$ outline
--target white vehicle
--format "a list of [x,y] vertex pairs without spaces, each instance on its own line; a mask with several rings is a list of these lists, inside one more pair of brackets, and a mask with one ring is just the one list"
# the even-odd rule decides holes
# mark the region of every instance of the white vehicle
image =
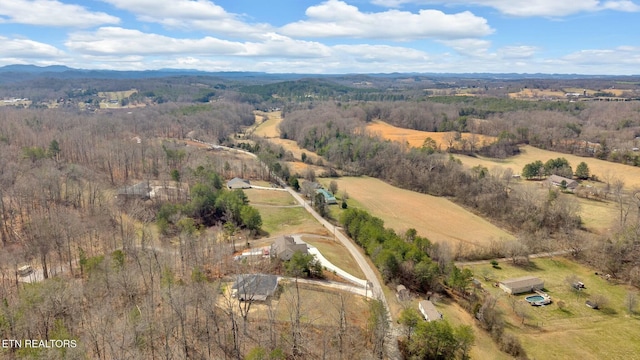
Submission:
[[23,277],[28,275],[32,273],[33,271],[31,265],[24,265],[20,267],[19,267],[17,271],[18,275]]

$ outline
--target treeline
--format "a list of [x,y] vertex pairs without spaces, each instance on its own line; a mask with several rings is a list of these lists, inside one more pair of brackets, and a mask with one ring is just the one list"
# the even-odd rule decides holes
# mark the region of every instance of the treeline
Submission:
[[[380,272],[385,282],[389,284],[402,284],[419,293],[448,291],[460,301],[466,309],[491,336],[502,351],[518,358],[526,358],[526,354],[517,338],[505,331],[505,322],[501,313],[496,307],[496,299],[487,294],[480,294],[467,291],[474,276],[469,269],[460,269],[453,264],[448,249],[444,246],[433,244],[426,238],[419,236],[414,229],[410,229],[403,235],[396,234],[393,230],[385,228],[382,220],[372,216],[365,211],[356,209],[349,209],[342,213],[340,221],[348,235],[366,251]],[[425,322],[415,309],[409,308],[403,311],[398,321],[404,326],[407,337],[399,341],[400,349],[405,358],[418,359],[466,359],[474,340],[473,332],[469,326],[452,327],[446,320]]]
[[423,293],[439,289],[437,284],[444,269],[440,269],[437,262],[432,261],[428,254],[435,249],[429,240],[416,234],[415,230],[409,230],[402,238],[391,229],[386,229],[382,220],[372,216],[365,211],[357,209],[347,209],[341,215],[340,222],[350,237],[365,250],[366,254],[371,257],[386,283],[402,284],[415,291]]
[[[580,227],[581,220],[570,200],[553,196],[542,198],[511,188],[512,173],[508,171],[498,172],[479,167],[470,172],[466,170],[454,158],[441,154],[405,146],[370,136],[364,130],[363,123],[354,117],[353,109],[343,109],[334,105],[324,105],[305,111],[299,110],[288,115],[281,125],[281,133],[288,138],[296,140],[299,145],[324,157],[347,175],[366,175],[379,178],[402,188],[433,195],[450,197],[455,201],[501,223],[514,231],[545,236],[562,231],[572,232]],[[494,252],[489,249],[473,249],[477,251]],[[540,246],[532,243],[535,249]],[[499,255],[487,253],[483,255]]]

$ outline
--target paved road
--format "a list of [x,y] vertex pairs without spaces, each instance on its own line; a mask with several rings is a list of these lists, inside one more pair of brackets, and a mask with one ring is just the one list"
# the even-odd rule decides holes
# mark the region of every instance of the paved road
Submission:
[[328,270],[360,287],[364,290],[367,289],[367,280],[364,280],[352,275],[351,274],[336,266],[323,256],[319,250],[315,247],[303,241],[302,238],[305,234],[296,234],[292,236],[296,243],[302,244],[306,244],[309,253],[316,256],[316,258],[320,263],[324,267]]
[[386,342],[386,358],[394,360],[402,359],[397,344],[397,337],[399,333],[399,329],[395,325],[391,316],[391,311],[383,291],[382,286],[377,277],[375,272],[358,249],[356,245],[335,226],[322,217],[295,191],[291,187],[286,187],[287,191],[319,222],[327,229],[331,232],[335,234],[336,239],[342,243],[359,265],[367,280],[368,284],[364,291],[369,291],[372,295],[371,297],[381,300],[387,310],[389,326],[389,338]]
[[335,235],[336,239],[342,243],[358,264],[363,272],[369,284],[368,290],[372,291],[373,297],[382,300],[387,308],[388,310],[388,305],[384,296],[381,285],[377,277],[375,272],[358,249],[356,245],[335,226],[319,215],[302,197],[302,196],[289,187],[285,189],[319,222],[328,230]]

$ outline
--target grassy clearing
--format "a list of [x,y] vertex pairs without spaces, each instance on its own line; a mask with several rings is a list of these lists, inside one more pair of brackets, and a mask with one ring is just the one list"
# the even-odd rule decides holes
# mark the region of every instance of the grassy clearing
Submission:
[[[257,206],[264,205],[277,206],[281,206],[298,205],[297,201],[286,191],[265,190],[257,189],[245,189],[244,191],[249,199],[251,205]],[[267,184],[265,185],[259,185],[262,186],[270,186]]]
[[[348,325],[352,326],[365,327],[369,313],[367,300],[363,297],[335,289],[299,283],[298,287],[300,292],[301,308],[301,322],[322,326],[337,326],[339,315],[340,297],[344,298]],[[269,305],[275,312],[276,321],[287,322],[291,320],[290,311],[295,300],[295,284],[285,281],[281,281],[279,294],[265,303],[261,302],[255,302],[250,306],[249,321],[264,320],[269,319]],[[224,307],[228,306],[222,299],[220,305]],[[232,287],[230,282],[228,288]],[[232,298],[233,303],[237,301]],[[237,303],[232,305],[237,306]]]
[[303,236],[302,240],[316,247],[325,258],[330,262],[348,273],[361,279],[365,279],[365,276],[356,262],[345,247],[339,242],[335,241],[332,239],[326,239],[315,237]]
[[[282,121],[281,112],[270,112],[269,113],[259,112],[256,113],[256,126],[252,133],[256,135],[267,138],[279,137],[279,131],[278,127],[281,121]],[[267,121],[262,121],[263,116],[267,117]]]
[[455,155],[466,166],[471,167],[481,165],[491,169],[495,167],[507,168],[511,168],[515,174],[519,174],[526,164],[539,160],[545,162],[550,159],[562,157],[568,160],[571,166],[575,169],[580,162],[584,162],[588,165],[591,174],[595,174],[600,180],[605,180],[608,176],[612,179],[617,178],[624,181],[626,188],[640,187],[640,167],[635,167],[606,161],[598,159],[581,157],[574,155],[544,150],[527,145],[521,147],[521,154],[504,160],[495,159],[480,157],[472,157],[461,155]]
[[[530,307],[524,300],[525,295],[508,296],[498,288],[492,287],[492,281],[483,281],[483,287],[499,298],[499,303],[506,316],[507,328],[514,332],[521,340],[530,358],[546,358],[619,359],[628,358],[628,354],[640,354],[640,342],[637,335],[637,329],[640,324],[640,317],[638,313],[628,314],[624,304],[626,296],[630,292],[640,295],[637,289],[607,281],[588,268],[564,258],[535,259],[528,268],[515,267],[508,263],[501,264],[501,270],[493,269],[489,263],[470,267],[476,274],[488,275],[498,280],[529,275],[537,276],[545,281],[545,291],[551,296],[553,304],[543,307]],[[585,301],[595,294],[604,295],[610,303],[602,310],[593,310],[585,306]],[[574,292],[566,282],[566,278],[574,275],[586,284],[586,289],[579,293]],[[526,313],[525,321],[515,315],[510,304],[514,301],[523,305]],[[557,305],[561,301],[565,304],[563,310]]]
[[[401,233],[410,228],[416,229],[420,235],[428,237],[431,241],[463,246],[468,248],[469,245],[486,246],[495,241],[501,241],[515,238],[510,234],[491,223],[444,198],[422,194],[398,188],[385,183],[377,179],[365,177],[342,177],[334,180],[338,183],[339,193],[346,191],[349,195],[348,203],[350,207],[362,208],[384,221],[386,227],[392,228]],[[332,216],[339,217],[340,210],[332,210]],[[331,179],[323,179],[327,184]]]
[[107,101],[112,100],[121,100],[125,98],[127,98],[133,94],[138,92],[138,90],[134,89],[129,89],[131,90],[122,91],[100,92],[98,92],[98,97],[103,98],[105,98]]
[[[519,174],[526,164],[539,160],[543,162],[560,157],[566,158],[574,169],[579,163],[584,161],[589,166],[590,172],[602,180],[609,178],[612,183],[615,178],[623,181],[627,190],[636,188],[640,188],[640,168],[614,163],[592,158],[585,158],[567,154],[538,149],[530,146],[522,146],[522,154],[503,160],[480,157],[472,157],[461,155],[454,155],[468,168],[480,165],[486,167],[491,171],[505,170],[510,168],[514,174]],[[580,213],[586,228],[597,233],[603,233],[609,230],[618,218],[616,203],[609,201],[602,201],[592,200],[575,197],[581,208]],[[527,186],[534,191],[547,191],[544,182],[520,180],[511,183],[515,186]],[[583,184],[595,187],[604,187],[602,182],[583,182]]]
[[289,208],[273,207],[257,207],[260,212],[263,222],[262,229],[267,232],[269,236],[273,237],[278,235],[300,233],[309,233],[321,235],[329,235],[325,229],[302,207]]
[[[369,306],[367,301],[364,297],[333,289],[305,284],[298,284],[300,292],[302,321],[316,325],[320,325],[337,326],[339,317],[340,301],[341,296],[345,299],[345,303],[348,322],[352,325],[360,327],[366,326],[369,310]],[[295,298],[295,285],[291,283],[282,283],[283,290],[278,299],[273,301],[276,308],[276,319],[283,321],[291,321],[289,312],[293,307],[292,305]]]
[[522,89],[521,91],[507,94],[511,98],[518,99],[541,98],[565,98],[565,91],[556,90],[552,90],[546,89],[547,90],[539,89]]
[[[579,213],[583,222],[584,228],[593,233],[600,234],[606,234],[619,220],[619,210],[618,205],[614,202],[595,199],[590,199],[582,198],[570,193],[560,193],[560,197],[567,197],[578,203],[579,209]],[[549,188],[544,181],[536,181],[516,180],[511,182],[511,187],[516,191],[526,191],[537,194],[541,198],[548,195]]]
[[[423,145],[425,138],[431,137],[436,143],[438,147],[445,149],[448,147],[446,138],[452,135],[448,132],[430,132],[414,130],[396,127],[381,121],[373,121],[367,125],[367,130],[372,134],[377,135],[385,139],[396,141],[403,143],[407,143],[412,147],[420,147]],[[463,133],[462,136],[463,139],[469,140],[473,137],[477,144],[480,145],[484,143],[488,144],[494,142],[497,138],[488,136],[475,134]]]

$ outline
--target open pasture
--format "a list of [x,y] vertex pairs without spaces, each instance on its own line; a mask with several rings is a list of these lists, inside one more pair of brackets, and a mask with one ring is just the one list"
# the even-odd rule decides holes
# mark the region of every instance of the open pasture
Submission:
[[520,174],[526,164],[539,160],[543,162],[560,157],[567,159],[574,170],[580,162],[585,162],[588,166],[591,174],[596,175],[602,182],[610,177],[610,180],[619,179],[623,181],[627,189],[640,188],[640,167],[635,167],[593,158],[589,158],[568,154],[540,149],[527,145],[521,147],[521,154],[505,159],[496,159],[481,157],[472,157],[461,155],[455,155],[465,166],[472,167],[479,165],[485,166],[490,170],[495,167],[511,168],[515,174]]
[[[253,134],[263,137],[268,138],[279,137],[279,131],[278,127],[281,121],[282,121],[281,112],[277,112],[256,112],[256,120],[255,129],[253,130]],[[262,121],[263,117],[267,117],[267,121]]]
[[[373,121],[365,127],[370,134],[380,136],[381,138],[409,144],[409,146],[418,148],[422,146],[425,139],[429,137],[435,141],[438,147],[444,150],[448,147],[448,138],[452,136],[452,132],[429,132],[402,128],[391,125],[382,121]],[[496,140],[494,137],[476,134],[462,133],[462,138],[468,141],[475,141],[478,146],[484,143],[489,144]],[[459,146],[456,141],[453,146]]]
[[392,228],[398,232],[403,232],[410,228],[416,229],[419,235],[424,236],[435,242],[444,242],[456,247],[459,243],[462,248],[470,248],[474,246],[484,247],[496,242],[514,239],[513,235],[501,229],[484,219],[470,212],[445,198],[422,194],[392,186],[378,179],[366,177],[342,177],[335,180],[339,188],[338,193],[347,192],[349,196],[348,205],[356,207],[361,206],[373,215],[380,218],[385,222],[385,226]]
[[[252,206],[258,206],[262,205],[267,206],[292,206],[299,205],[295,199],[286,191],[271,190],[255,189],[247,189],[243,190],[249,199]],[[270,186],[265,181],[264,184],[260,184],[260,186]]]
[[[566,258],[557,257],[546,259],[534,259],[529,267],[518,267],[506,262],[500,264],[500,269],[495,269],[488,263],[469,267],[483,284],[484,289],[498,297],[498,305],[505,315],[506,328],[520,338],[529,358],[572,359],[628,359],[631,354],[640,354],[640,344],[637,329],[640,324],[640,316],[637,312],[629,313],[625,305],[625,299],[629,293],[640,295],[637,289],[610,281],[596,274],[590,269]],[[545,281],[545,292],[550,295],[553,303],[542,307],[532,307],[523,300],[528,294],[509,296],[500,289],[491,285],[495,282],[522,276],[537,276]],[[585,301],[595,294],[603,295],[609,302],[602,310],[593,310],[585,305]],[[572,289],[566,279],[573,276],[586,285],[586,289],[579,292]],[[525,315],[525,320],[515,313],[514,307],[522,309]],[[483,277],[489,277],[490,281],[485,281]]]
[[281,235],[286,235],[298,233],[308,233],[322,235],[329,235],[325,228],[321,225],[302,207],[282,207],[274,206],[254,205],[259,211],[261,215],[263,224],[262,229],[267,232],[270,237]]
[[527,88],[521,90],[517,92],[510,93],[507,95],[511,98],[516,99],[546,98],[565,98],[565,91],[549,89],[531,89]]

